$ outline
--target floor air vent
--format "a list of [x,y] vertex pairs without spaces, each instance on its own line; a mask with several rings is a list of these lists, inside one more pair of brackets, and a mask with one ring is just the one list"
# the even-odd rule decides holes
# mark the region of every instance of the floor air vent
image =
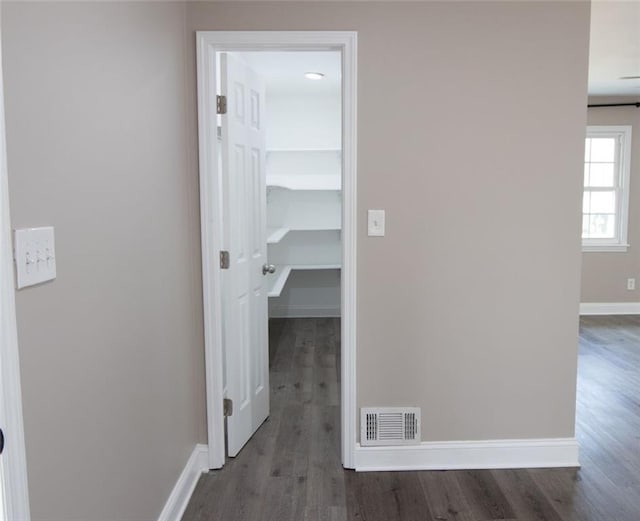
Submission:
[[361,445],[407,445],[420,443],[420,408],[361,408]]

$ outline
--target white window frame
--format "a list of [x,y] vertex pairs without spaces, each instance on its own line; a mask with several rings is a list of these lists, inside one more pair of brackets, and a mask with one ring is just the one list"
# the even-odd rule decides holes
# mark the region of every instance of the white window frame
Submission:
[[[582,252],[626,252],[629,246],[628,239],[629,190],[630,184],[631,149],[632,128],[630,125],[610,126],[587,126],[586,138],[611,137],[616,138],[618,145],[616,157],[616,165],[618,185],[616,201],[616,237],[611,239],[582,238]],[[585,189],[583,180],[583,195]]]

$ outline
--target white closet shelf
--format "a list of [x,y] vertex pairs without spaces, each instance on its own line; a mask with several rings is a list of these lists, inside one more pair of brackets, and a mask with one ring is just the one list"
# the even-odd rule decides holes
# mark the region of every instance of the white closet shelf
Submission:
[[276,267],[276,272],[273,277],[273,281],[270,288],[268,292],[268,297],[279,297],[282,291],[292,269],[291,266],[285,265],[280,265]]
[[302,265],[292,265],[290,266],[292,270],[322,270],[341,269],[341,264],[304,264]]
[[279,227],[281,228],[269,229],[267,231],[267,244],[274,244],[279,243],[290,230],[289,228],[285,227]]
[[338,174],[273,174],[267,176],[266,183],[268,187],[278,187],[293,190],[316,190],[341,191],[341,176]]
[[305,265],[278,265],[276,268],[276,272],[273,277],[273,282],[268,292],[268,297],[279,297],[292,270],[324,270],[341,269],[341,264],[311,264]]
[[331,148],[273,148],[265,150],[268,153],[305,153],[309,152],[330,153],[341,153],[342,150],[338,148],[333,149]]
[[322,232],[341,231],[341,226],[319,226],[317,227],[300,227],[292,228],[284,227],[269,229],[267,231],[267,244],[276,244],[282,241],[287,234],[291,232]]
[[337,231],[341,231],[341,226],[315,226],[290,228],[288,232],[324,232]]

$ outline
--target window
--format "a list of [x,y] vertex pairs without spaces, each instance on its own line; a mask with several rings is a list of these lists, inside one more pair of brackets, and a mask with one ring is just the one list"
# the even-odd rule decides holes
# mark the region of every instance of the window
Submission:
[[583,251],[627,251],[627,235],[631,131],[631,126],[588,126],[585,144],[584,184],[583,202],[582,237]]

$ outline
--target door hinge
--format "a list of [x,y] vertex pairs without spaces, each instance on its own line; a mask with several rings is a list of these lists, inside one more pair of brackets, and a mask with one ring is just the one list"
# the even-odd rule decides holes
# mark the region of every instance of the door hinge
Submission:
[[220,268],[223,269],[229,269],[230,265],[230,256],[228,251],[224,250],[220,251]]
[[223,413],[224,417],[227,417],[232,416],[233,412],[233,402],[230,398],[226,398],[224,399],[223,400]]
[[216,104],[217,114],[226,114],[227,112],[227,97],[223,95],[216,95]]

